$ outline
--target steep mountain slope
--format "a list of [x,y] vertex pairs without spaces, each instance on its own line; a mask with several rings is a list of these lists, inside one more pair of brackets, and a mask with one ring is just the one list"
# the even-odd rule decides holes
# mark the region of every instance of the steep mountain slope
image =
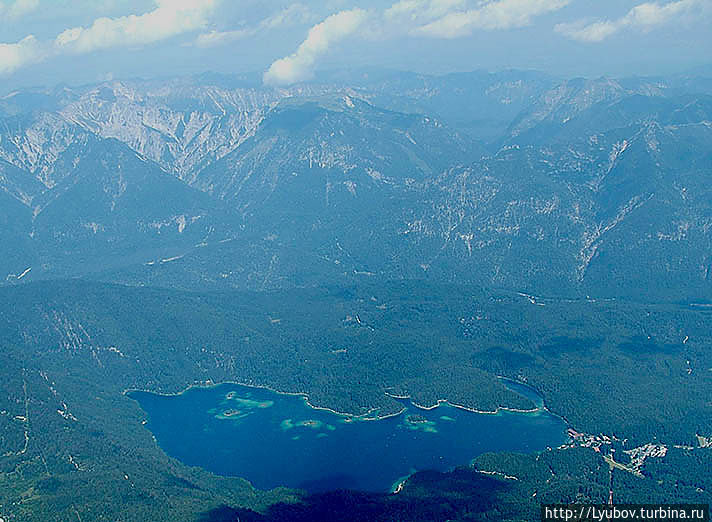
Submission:
[[[278,288],[379,277],[389,279],[426,278],[509,288],[531,293],[685,299],[712,298],[709,273],[710,219],[709,189],[712,104],[705,82],[679,79],[569,80],[552,87],[552,79],[532,73],[511,72],[495,74],[476,73],[439,78],[386,74],[362,77],[351,86],[344,79],[332,78],[333,83],[278,90],[222,79],[186,79],[163,82],[112,82],[84,88],[13,94],[0,103],[0,189],[32,212],[30,230],[15,235],[18,257],[8,276],[33,266],[30,278],[66,275],[73,255],[88,261],[71,274],[95,273],[105,280],[193,288]],[[489,153],[469,136],[444,123],[455,120],[462,129],[479,113],[501,131],[499,150]],[[447,119],[416,113],[425,106]]]
[[52,170],[61,166],[62,177],[48,187],[44,185],[30,197],[23,197],[28,191],[13,188],[17,186],[13,179],[40,186],[29,173],[5,164],[3,180],[10,194],[2,193],[3,201],[0,219],[7,223],[2,232],[8,252],[3,256],[7,266],[8,282],[19,280],[11,274],[28,267],[32,268],[31,278],[81,274],[132,263],[165,260],[179,255],[211,234],[226,230],[230,220],[222,205],[164,172],[158,165],[139,156],[125,145],[115,140],[102,140],[91,137],[79,155],[73,157],[70,166],[62,155],[53,163]]
[[[25,189],[15,195],[28,206],[36,196],[60,183],[70,172],[75,161],[84,154],[85,148],[96,139],[92,134],[72,124],[56,113],[52,112],[29,111],[0,119],[0,159],[28,173],[20,186]],[[9,182],[19,183],[19,177],[15,174]]]
[[653,122],[639,130],[599,182],[597,194],[599,227],[589,239],[590,265],[586,267],[587,287],[592,291],[600,288],[599,280],[616,281],[604,292],[610,294],[634,295],[639,292],[645,294],[651,284],[670,293],[708,299],[710,294],[710,259],[712,218],[710,181],[712,174],[712,128],[707,122],[664,126]]
[[[190,274],[186,278],[176,277],[174,265],[159,269],[180,281],[193,280],[197,271],[204,280],[241,287],[268,288],[316,283],[322,280],[345,281],[357,274],[370,275],[370,265],[383,272],[384,249],[395,252],[398,248],[397,224],[392,220],[403,206],[415,204],[423,183],[453,163],[462,163],[486,154],[483,149],[454,133],[432,118],[386,111],[349,96],[284,101],[268,113],[256,134],[233,152],[201,172],[194,186],[200,186],[240,214],[240,231],[229,244],[210,244],[208,248],[193,252],[183,263]],[[126,282],[135,281],[134,277],[168,280],[151,269],[145,268],[136,276],[136,269],[110,276]]]
[[46,187],[37,179],[24,170],[3,159],[0,159],[0,190],[19,203],[28,207],[30,206],[34,197],[46,190]]
[[19,281],[29,274],[24,272],[34,265],[35,259],[32,252],[31,240],[29,236],[32,216],[30,210],[8,194],[0,191],[0,245],[2,245],[2,255],[0,255],[0,284]]
[[513,119],[504,137],[506,143],[537,143],[551,140],[559,135],[562,129],[593,132],[628,125],[644,117],[655,119],[667,119],[677,112],[692,115],[695,108],[695,100],[708,98],[712,93],[708,82],[702,80],[682,82],[677,79],[639,79],[615,80],[606,78],[592,79],[577,78],[563,82],[539,95]]
[[355,198],[359,188],[382,186],[402,187],[429,179],[448,166],[478,158],[485,154],[484,149],[448,130],[438,121],[425,116],[404,114],[379,109],[361,100],[345,95],[337,98],[286,100],[270,112],[255,135],[241,147],[201,174],[200,187],[222,199],[233,199],[248,208],[251,198],[264,189],[266,196],[287,179],[303,172],[311,172],[311,176],[327,176],[322,188],[326,205],[330,195],[348,192]]
[[114,82],[78,93],[76,99],[61,109],[61,116],[96,135],[106,138],[116,138],[189,183],[203,166],[231,151],[254,132],[266,109],[279,98],[275,93],[246,89],[230,91],[211,86],[193,89],[186,85],[159,86]]
[[[212,218],[219,212],[219,207],[202,194],[178,181],[151,162],[142,158],[123,144],[114,140],[102,140],[87,149],[70,174],[69,179],[56,187],[52,196],[34,222],[35,237],[38,245],[49,252],[88,252],[100,259],[102,255],[120,255],[163,246],[194,245],[218,225]],[[69,264],[77,262],[70,259]]]
[[543,93],[557,84],[557,80],[547,75],[532,71],[510,71],[494,72],[478,71],[437,76],[381,70],[369,70],[356,74],[334,74],[329,79],[359,88],[359,93],[376,105],[403,112],[428,114],[443,121],[448,125],[478,140],[489,142],[498,139],[517,115],[528,107]]

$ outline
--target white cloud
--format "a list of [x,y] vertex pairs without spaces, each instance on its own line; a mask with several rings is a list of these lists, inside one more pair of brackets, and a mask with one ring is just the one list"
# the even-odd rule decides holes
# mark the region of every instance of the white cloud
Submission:
[[62,51],[77,53],[87,53],[95,50],[123,46],[132,46],[152,43],[185,33],[201,29],[207,25],[209,16],[217,5],[218,0],[155,0],[157,7],[150,12],[140,15],[131,15],[114,18],[97,18],[90,27],[77,27],[65,30],[55,40],[55,46]]
[[[41,43],[32,35],[16,43],[0,43],[0,74],[9,74],[21,67],[44,60],[50,56],[67,53],[86,53],[96,50],[124,46],[133,46],[147,44],[204,28],[208,24],[209,18],[220,0],[154,0],[155,9],[145,14],[124,16],[113,18],[104,17],[96,19],[89,27],[76,27],[65,30],[56,37],[52,43]],[[37,8],[38,0],[16,0],[9,8],[0,3],[0,14],[19,16]]]
[[605,20],[588,23],[582,21],[556,25],[556,31],[570,38],[585,42],[599,42],[620,31],[630,28],[635,28],[643,30],[649,30],[673,22],[683,15],[711,10],[709,0],[679,0],[664,4],[656,2],[645,2],[634,7],[624,16],[616,20]]
[[27,64],[41,61],[44,57],[45,53],[40,44],[33,35],[30,35],[16,43],[4,43],[0,44],[0,74],[8,74]]
[[238,29],[240,30],[226,31],[212,31],[200,34],[195,40],[194,45],[198,47],[205,48],[215,47],[239,40],[247,38],[253,35],[254,31],[250,29]]
[[[407,34],[440,38],[455,38],[469,35],[478,29],[487,30],[504,29],[529,25],[535,16],[561,9],[573,0],[477,0],[476,8],[468,8],[475,0],[400,0],[378,14],[358,9],[341,12],[328,18],[311,29],[307,38],[292,55],[279,59],[272,64],[263,77],[265,83],[275,85],[291,84],[309,79],[313,74],[313,70],[318,58],[327,52],[332,44],[358,31],[362,38],[384,39]],[[364,24],[368,18],[370,24]]]
[[384,11],[384,17],[386,20],[412,22],[418,22],[431,21],[444,16],[454,10],[460,8],[464,8],[467,4],[467,0],[401,0]]
[[260,29],[273,29],[285,26],[303,23],[308,23],[313,18],[308,7],[302,4],[297,3],[289,6],[262,21],[260,24]]
[[318,58],[328,52],[329,48],[341,40],[358,31],[369,15],[365,10],[357,8],[350,10],[342,11],[327,18],[310,29],[307,37],[294,54],[275,61],[264,75],[264,82],[273,85],[281,85],[294,83],[309,79],[313,74],[313,68]]
[[[369,24],[365,24],[366,14],[363,10],[355,9],[334,15],[312,29],[308,37],[295,53],[274,62],[264,76],[264,82],[271,84],[287,84],[305,80],[311,77],[315,63],[320,56],[328,51],[332,40],[336,41],[359,30],[361,38],[372,39],[382,39],[405,35],[424,36],[439,38],[454,38],[471,35],[477,29],[487,30],[504,29],[529,25],[534,17],[560,9],[569,4],[572,0],[400,0],[378,14],[369,12]],[[327,42],[321,50],[315,51],[314,44],[322,40]],[[333,35],[322,38],[322,32],[326,35]],[[470,7],[476,2],[476,7]]]
[[558,10],[569,4],[571,0],[498,0],[483,3],[474,9],[451,11],[438,19],[414,29],[413,33],[421,35],[439,38],[456,38],[470,35],[476,30],[491,30],[515,28],[529,25],[534,17],[550,12]]
[[194,45],[198,47],[207,48],[223,45],[255,35],[262,31],[276,29],[281,27],[304,23],[310,20],[311,16],[310,12],[307,7],[301,4],[292,4],[286,8],[264,19],[255,27],[226,31],[221,31],[213,30],[209,32],[200,34],[195,40]]

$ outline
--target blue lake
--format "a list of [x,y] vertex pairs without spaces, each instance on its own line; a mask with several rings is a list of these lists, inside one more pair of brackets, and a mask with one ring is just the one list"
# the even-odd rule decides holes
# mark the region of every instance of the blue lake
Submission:
[[418,408],[406,399],[402,401],[404,411],[399,415],[377,420],[363,420],[309,407],[304,397],[280,394],[268,390],[233,384],[225,384],[209,388],[193,388],[180,395],[168,396],[142,392],[128,393],[148,414],[148,427],[166,453],[191,466],[199,466],[220,475],[246,477],[256,488],[269,489],[279,486],[302,488],[312,492],[344,488],[368,491],[389,491],[403,478],[416,471],[432,470],[445,471],[459,465],[467,465],[479,454],[491,451],[532,452],[559,445],[566,440],[566,425],[562,420],[546,411],[539,397],[526,387],[508,382],[508,387],[534,400],[541,409],[528,413],[502,411],[496,414],[475,413],[444,403],[430,411]]

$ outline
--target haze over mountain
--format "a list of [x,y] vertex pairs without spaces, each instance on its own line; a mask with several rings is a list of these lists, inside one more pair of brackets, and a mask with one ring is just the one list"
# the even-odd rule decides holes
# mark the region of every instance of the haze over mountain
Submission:
[[[542,504],[670,503],[712,504],[712,70],[711,0],[344,0],[324,2],[193,0],[0,0],[0,521],[249,521],[540,520]],[[349,454],[356,466],[348,468],[336,457]],[[394,445],[418,432],[418,444]]]
[[359,73],[351,83],[334,77],[333,83],[305,84],[286,89],[263,88],[232,77],[194,77],[166,81],[113,81],[84,87],[12,92],[1,101],[0,186],[8,203],[2,206],[3,232],[12,254],[2,259],[5,282],[85,275],[107,281],[197,288],[280,288],[381,277],[388,279],[414,278],[479,284],[534,293],[639,297],[642,288],[649,298],[690,299],[710,298],[710,195],[707,180],[710,166],[712,82],[703,78],[579,79],[560,81],[542,74],[471,72],[440,77],[382,72]]

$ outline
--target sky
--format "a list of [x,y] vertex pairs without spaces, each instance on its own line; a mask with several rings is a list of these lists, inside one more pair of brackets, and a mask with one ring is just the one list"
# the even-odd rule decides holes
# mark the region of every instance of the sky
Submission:
[[0,0],[0,89],[87,83],[116,78],[150,78],[210,72],[227,73],[254,73],[265,85],[282,86],[319,79],[320,71],[383,68],[434,74],[478,70],[534,69],[565,77],[654,75],[710,69],[712,42],[712,0],[394,0],[376,1],[320,0]]

